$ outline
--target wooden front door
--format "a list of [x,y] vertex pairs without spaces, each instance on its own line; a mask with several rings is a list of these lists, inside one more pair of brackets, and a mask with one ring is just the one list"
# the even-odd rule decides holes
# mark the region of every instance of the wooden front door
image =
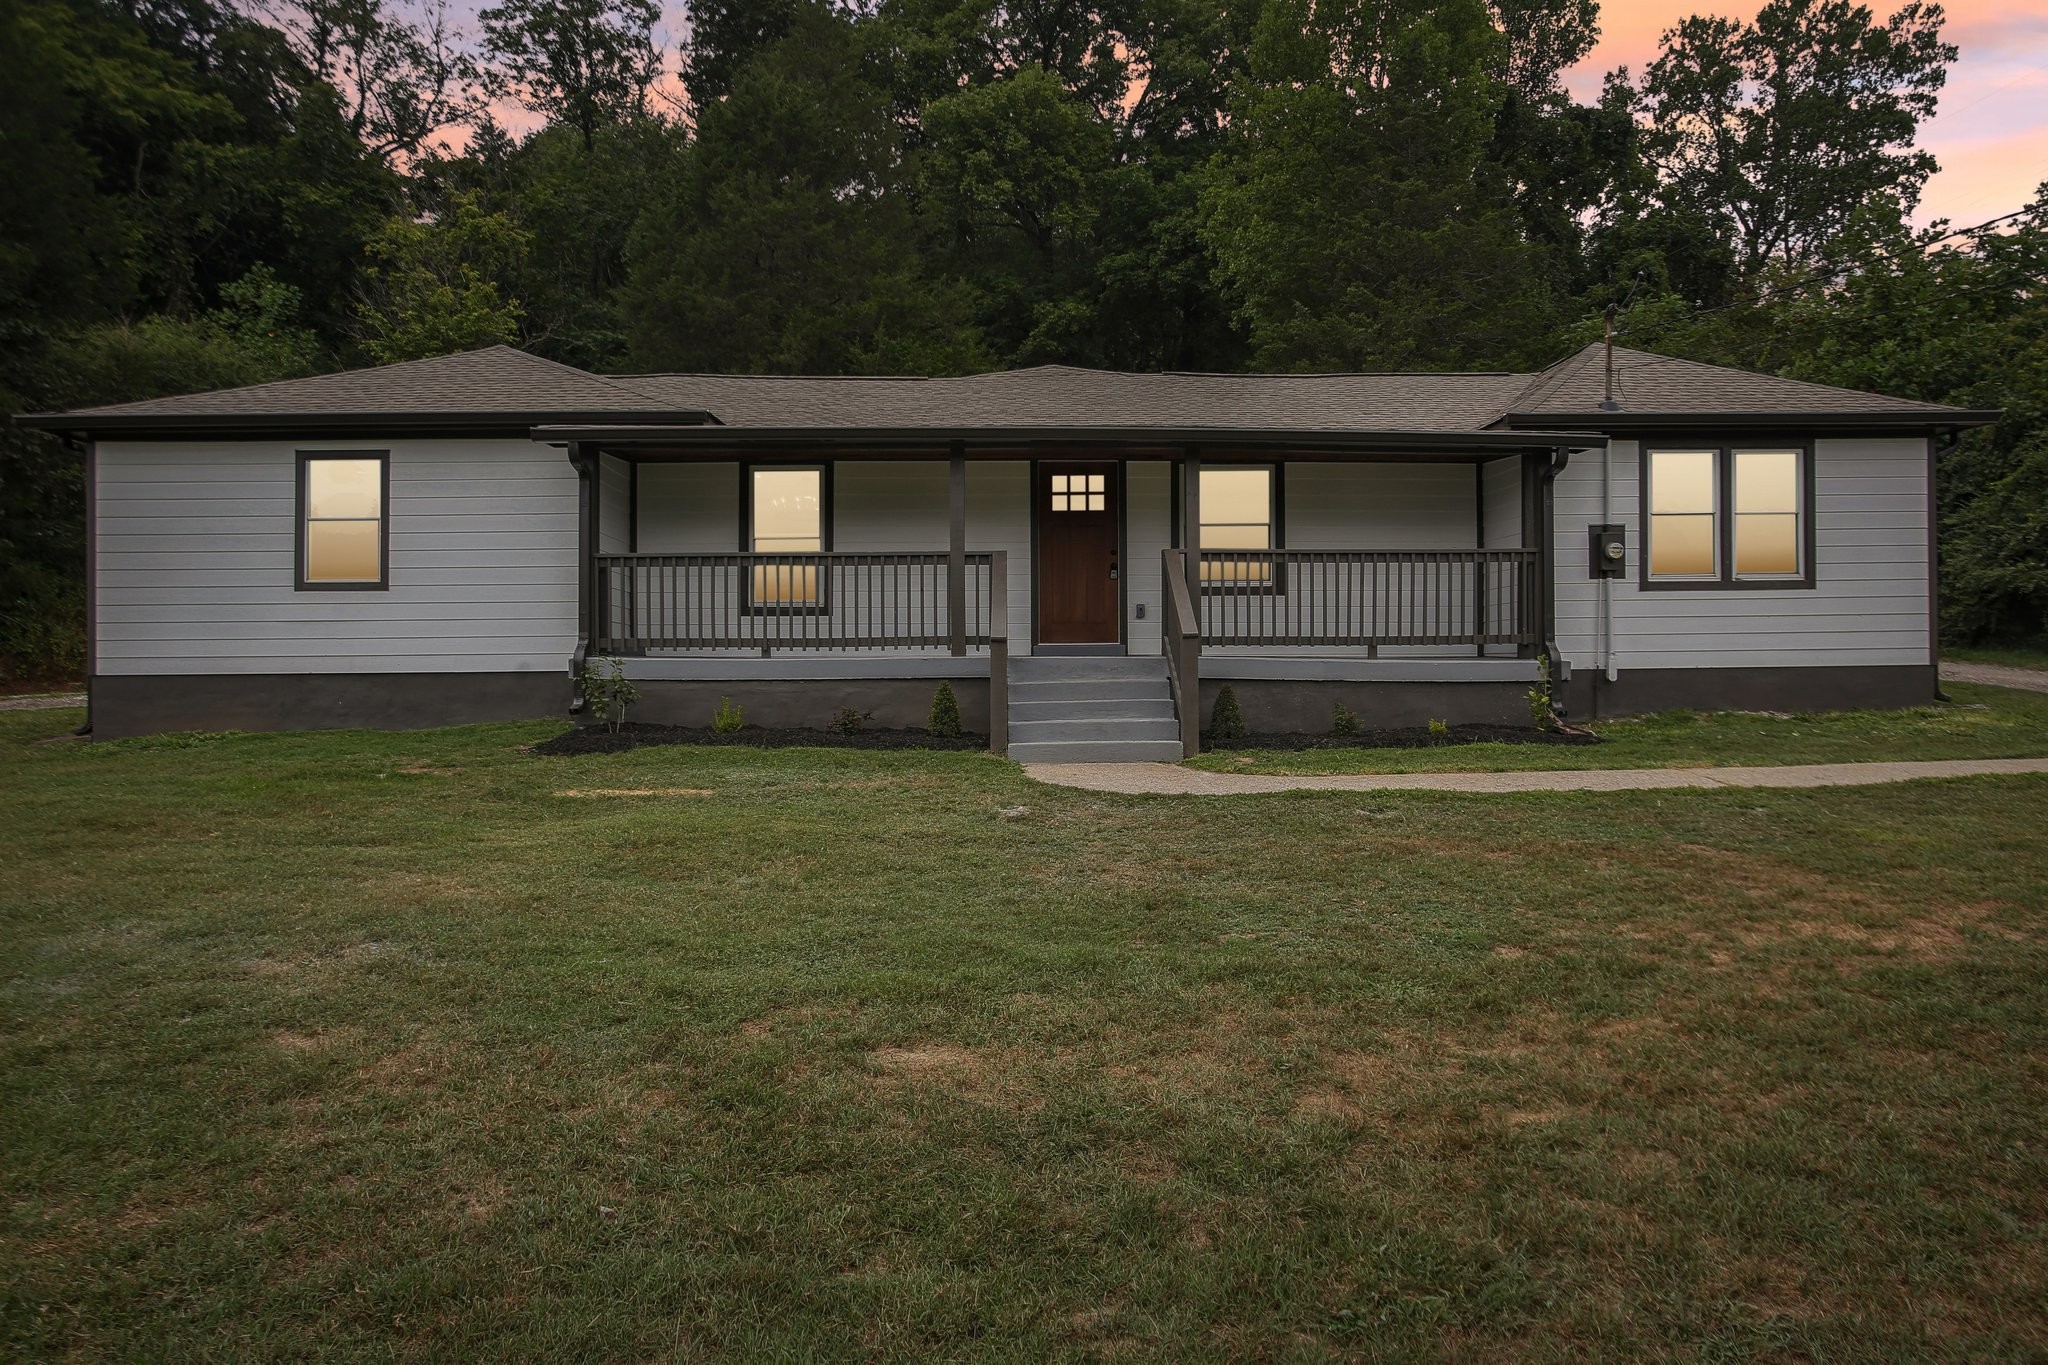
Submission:
[[1119,641],[1120,595],[1118,579],[1119,517],[1117,502],[1117,466],[1112,463],[1061,463],[1039,463],[1036,484],[1039,533],[1037,567],[1038,642],[1049,644],[1114,644]]

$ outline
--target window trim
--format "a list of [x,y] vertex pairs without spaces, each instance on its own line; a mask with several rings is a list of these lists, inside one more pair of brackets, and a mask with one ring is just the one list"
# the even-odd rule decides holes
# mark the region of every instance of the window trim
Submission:
[[[1284,461],[1248,462],[1235,461],[1227,463],[1202,463],[1197,476],[1214,471],[1224,472],[1262,470],[1270,473],[1271,544],[1266,551],[1247,551],[1248,556],[1263,553],[1275,556],[1270,576],[1265,582],[1256,584],[1199,582],[1200,592],[1205,595],[1233,594],[1238,596],[1283,597],[1287,594],[1286,565],[1276,557],[1285,547]],[[1180,514],[1180,500],[1177,496],[1173,515],[1177,521]],[[1202,499],[1200,506],[1206,523],[1208,500]],[[1206,553],[1211,547],[1198,545],[1199,552]],[[1200,525],[1195,531],[1199,540]]]
[[[1666,436],[1644,436],[1638,444],[1638,589],[1642,591],[1692,591],[1805,590],[1817,587],[1817,538],[1815,448],[1812,438],[1775,438],[1767,435],[1707,436],[1680,433]],[[1797,575],[1738,575],[1735,566],[1735,536],[1734,467],[1736,451],[1789,451],[1795,453],[1800,463],[1798,478],[1800,527],[1798,537],[1801,572]],[[1715,455],[1715,542],[1718,569],[1712,577],[1656,577],[1653,573],[1652,455],[1658,452],[1712,451]]]
[[[833,461],[744,462],[740,467],[738,546],[741,554],[770,553],[754,551],[754,476],[757,471],[784,471],[817,470],[820,477],[820,550],[813,552],[790,552],[830,554],[833,544]],[[753,594],[753,573],[746,572],[741,585],[740,612],[743,616],[828,616],[832,612],[829,573],[821,570],[815,603],[757,603]]]
[[[294,586],[296,591],[388,591],[391,585],[390,552],[392,508],[390,494],[390,451],[386,449],[301,449],[296,451],[295,548]],[[348,580],[314,581],[308,579],[309,466],[314,460],[376,459],[380,464],[379,563],[379,577],[375,580]]]

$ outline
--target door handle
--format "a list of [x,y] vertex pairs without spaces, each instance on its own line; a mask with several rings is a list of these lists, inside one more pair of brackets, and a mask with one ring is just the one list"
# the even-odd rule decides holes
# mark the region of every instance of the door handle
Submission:
[[1119,569],[1116,563],[1112,562],[1109,569],[1109,578],[1113,581],[1119,579]]

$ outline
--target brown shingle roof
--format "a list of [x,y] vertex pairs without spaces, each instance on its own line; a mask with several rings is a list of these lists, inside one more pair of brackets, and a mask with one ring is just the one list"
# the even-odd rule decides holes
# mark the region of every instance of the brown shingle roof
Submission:
[[614,381],[503,345],[475,351],[250,386],[82,409],[76,415],[86,417],[326,416],[340,414],[546,413],[556,411],[672,411],[671,406]]
[[1421,434],[1476,432],[1508,426],[1605,429],[1604,418],[1792,413],[1929,421],[1986,417],[1953,408],[1850,391],[1616,348],[1618,414],[1596,414],[1603,393],[1601,354],[1596,344],[1537,374],[1487,373],[1220,374],[1111,372],[1056,365],[954,378],[848,378],[667,374],[598,376],[504,346],[387,366],[19,419],[23,425],[62,430],[139,430],[236,425],[288,430],[293,422],[365,427],[417,420],[460,429],[460,419],[496,416],[509,428],[580,420],[685,424],[710,419],[730,427],[792,430],[1107,429]]
[[709,409],[723,425],[738,427],[1009,428],[1104,427],[1329,431],[1473,431],[1488,425],[1526,385],[1527,376],[1501,373],[1267,374],[1124,373],[1045,364],[1034,368],[953,378],[895,379],[662,374],[621,377],[621,382],[684,407]]
[[[1963,410],[1942,405],[1901,399],[1679,359],[1618,346],[1614,349],[1615,393],[1621,412],[1634,415],[1809,414],[1899,415],[1903,418],[1959,415]],[[1598,412],[1606,390],[1601,344],[1595,342],[1536,375],[1507,410],[1517,415],[1584,415]]]

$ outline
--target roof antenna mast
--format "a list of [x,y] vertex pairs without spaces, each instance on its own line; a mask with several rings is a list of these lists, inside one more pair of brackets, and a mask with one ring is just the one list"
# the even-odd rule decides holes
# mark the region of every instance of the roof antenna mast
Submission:
[[1604,397],[1599,409],[1608,412],[1620,411],[1620,405],[1614,398],[1614,360],[1613,355],[1614,325],[1618,309],[1616,304],[1610,302],[1603,312],[1604,334]]

